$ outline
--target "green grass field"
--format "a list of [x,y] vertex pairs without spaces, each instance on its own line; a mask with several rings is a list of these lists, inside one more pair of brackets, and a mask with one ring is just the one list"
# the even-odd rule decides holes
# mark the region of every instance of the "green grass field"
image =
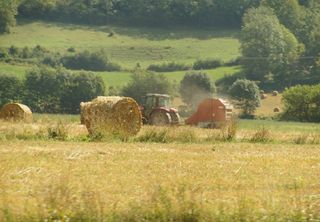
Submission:
[[[122,71],[118,72],[94,72],[98,75],[102,77],[107,87],[110,86],[117,87],[121,87],[127,84],[130,80],[131,72],[127,71]],[[27,71],[32,69],[33,67],[32,65],[14,64],[9,64],[0,62],[0,73],[4,73],[16,76],[21,79],[22,79]],[[241,66],[236,66],[232,67],[221,67],[216,69],[208,70],[201,71],[206,73],[210,76],[213,81],[215,81],[221,78],[226,74],[233,74],[241,70]],[[171,72],[163,73],[171,82],[179,83],[187,71],[179,71],[175,72]]]
[[[66,52],[69,47],[74,47],[77,51],[86,50],[96,50],[105,49],[109,55],[111,60],[118,63],[128,69],[132,69],[139,62],[141,66],[145,68],[150,64],[171,61],[180,62],[188,64],[192,64],[195,60],[202,58],[218,58],[226,61],[235,58],[239,55],[239,42],[236,37],[240,31],[234,30],[201,29],[197,30],[188,28],[169,28],[157,29],[138,27],[140,28],[132,28],[108,26],[81,26],[56,23],[50,23],[29,21],[22,21],[13,29],[11,34],[4,35],[0,35],[0,47],[9,47],[13,45],[20,47],[28,46],[33,47],[38,44],[54,51]],[[116,34],[112,37],[107,36],[112,30]]]

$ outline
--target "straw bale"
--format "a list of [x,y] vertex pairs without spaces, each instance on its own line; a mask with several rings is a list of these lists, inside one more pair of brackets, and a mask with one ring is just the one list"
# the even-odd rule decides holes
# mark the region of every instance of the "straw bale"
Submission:
[[10,121],[18,121],[31,122],[32,120],[32,113],[29,107],[25,105],[17,103],[8,103],[1,108],[0,113],[0,119],[2,119]]
[[277,91],[273,91],[272,94],[274,96],[278,96],[279,92]]
[[269,96],[267,94],[261,94],[261,99],[265,99]]
[[274,112],[276,113],[280,112],[280,108],[276,107],[275,109],[274,107]]
[[90,134],[98,134],[96,133],[105,134],[116,134],[124,136],[131,136],[135,135],[140,131],[142,124],[142,118],[140,110],[138,105],[135,100],[131,98],[123,97],[99,97],[89,102],[80,104],[81,110],[81,120],[86,126]]

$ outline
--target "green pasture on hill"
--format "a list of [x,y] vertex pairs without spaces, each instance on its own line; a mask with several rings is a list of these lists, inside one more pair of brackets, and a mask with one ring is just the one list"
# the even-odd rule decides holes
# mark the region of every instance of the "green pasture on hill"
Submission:
[[[87,26],[70,24],[50,23],[34,21],[20,21],[10,34],[0,35],[0,47],[9,47],[13,45],[19,47],[32,47],[40,45],[54,51],[65,52],[70,47],[74,47],[76,51],[89,50],[95,51],[102,49],[106,50],[111,60],[119,64],[127,69],[132,69],[138,62],[144,68],[151,64],[175,61],[188,64],[192,64],[196,59],[217,58],[227,61],[235,58],[240,55],[239,48],[240,44],[237,38],[239,30],[208,29],[174,28],[157,28],[102,26]],[[109,36],[111,32],[115,35]]]
[[[121,71],[117,72],[94,72],[102,77],[107,87],[111,86],[116,87],[121,87],[128,83],[130,79],[131,72],[127,71]],[[4,73],[17,76],[18,78],[22,79],[27,71],[32,69],[34,67],[30,65],[13,64],[3,63],[0,62],[0,73]],[[215,81],[221,78],[227,74],[233,74],[241,70],[241,66],[236,66],[232,67],[221,67],[216,69],[208,70],[201,71],[206,73]],[[179,71],[175,72],[170,72],[162,73],[172,82],[179,83],[187,71]]]

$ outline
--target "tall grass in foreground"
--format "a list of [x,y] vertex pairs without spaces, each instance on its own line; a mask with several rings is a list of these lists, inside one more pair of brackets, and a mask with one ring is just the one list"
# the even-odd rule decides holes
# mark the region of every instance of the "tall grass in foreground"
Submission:
[[236,195],[233,205],[222,199],[214,200],[209,200],[200,192],[201,188],[197,190],[192,189],[184,185],[169,188],[157,187],[144,201],[134,201],[130,202],[127,208],[118,208],[116,203],[112,206],[108,205],[100,193],[93,188],[76,191],[74,187],[68,185],[68,177],[64,175],[56,181],[52,181],[47,187],[42,187],[43,190],[31,194],[24,207],[18,211],[11,202],[10,197],[3,189],[0,198],[0,221],[6,222],[43,221],[53,222],[76,221],[90,222],[95,221],[120,222],[134,222],[142,221],[159,222],[176,221],[180,222],[215,221],[288,221],[320,221],[319,201],[317,203],[317,197],[313,197],[302,198],[298,195],[291,199],[293,206],[289,209],[283,206],[270,196],[272,203],[261,199],[260,208],[255,206],[257,200],[242,195],[240,191]]
[[[320,167],[320,146],[306,144],[300,145],[276,143],[229,142],[187,143],[138,143],[134,142],[124,143],[111,141],[102,143],[66,142],[51,140],[12,140],[4,141],[0,140],[0,221],[138,221],[272,221],[319,221],[320,197],[318,174]],[[183,128],[171,128],[169,134],[178,136],[183,134]],[[198,139],[204,133],[212,130],[197,131],[191,127]],[[144,128],[142,135],[151,128]]]
[[[187,126],[171,127],[165,127],[143,126],[142,130],[137,136],[129,138],[123,138],[118,135],[108,135],[103,136],[99,134],[89,136],[86,127],[80,124],[77,116],[55,115],[35,115],[34,122],[30,124],[0,121],[0,141],[23,140],[54,140],[80,142],[123,142],[130,143],[134,142],[145,143],[194,143],[201,144],[223,142],[227,143],[231,142],[235,143],[239,142],[262,143],[288,143],[301,145],[302,144],[320,144],[320,133],[317,129],[313,131],[314,125],[297,123],[297,132],[292,123],[288,123],[289,129],[285,132],[281,129],[287,127],[285,122],[281,124],[285,125],[276,130],[275,126],[279,123],[257,121],[255,127],[251,126],[243,126],[243,123],[236,121],[232,121],[218,129],[205,129]],[[255,125],[254,121],[249,124]]]

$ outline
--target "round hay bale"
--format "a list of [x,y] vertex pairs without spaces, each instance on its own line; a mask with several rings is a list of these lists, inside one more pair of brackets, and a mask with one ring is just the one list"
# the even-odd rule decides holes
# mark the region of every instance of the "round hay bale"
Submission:
[[3,119],[9,121],[20,121],[31,122],[32,120],[32,112],[28,106],[22,104],[16,103],[8,103],[1,108],[0,113],[0,119]]
[[131,136],[135,135],[140,131],[142,124],[142,117],[139,106],[136,101],[131,98],[125,97],[99,97],[89,102],[80,104],[81,110],[81,121],[85,124],[87,129],[90,134],[114,134],[124,136]]
[[272,96],[278,96],[279,92],[277,91],[273,91],[272,94]]
[[269,96],[267,94],[261,94],[261,99],[265,99]]
[[280,111],[280,108],[276,107],[275,109],[274,107],[274,112],[277,113],[281,112]]

